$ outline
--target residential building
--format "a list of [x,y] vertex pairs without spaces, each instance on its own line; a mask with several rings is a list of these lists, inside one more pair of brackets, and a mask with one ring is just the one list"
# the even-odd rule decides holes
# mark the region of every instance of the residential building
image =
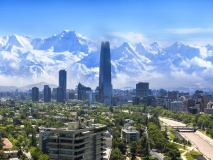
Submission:
[[172,110],[178,112],[186,112],[187,110],[186,111],[186,107],[183,102],[184,101],[173,101],[175,102],[171,102],[171,106],[170,110]]
[[99,124],[92,124],[91,120],[86,120],[81,118],[77,121],[68,123],[67,127],[59,129],[53,128],[46,128],[40,131],[39,134],[39,147],[42,151],[50,156],[50,160],[65,160],[63,159],[70,160],[78,160],[82,159],[87,160],[102,160],[105,155],[106,144],[105,133],[107,128],[105,125]]

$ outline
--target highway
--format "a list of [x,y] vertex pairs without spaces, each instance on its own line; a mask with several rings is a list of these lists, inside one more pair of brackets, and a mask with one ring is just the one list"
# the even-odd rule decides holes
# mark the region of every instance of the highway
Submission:
[[[208,158],[213,160],[213,139],[211,139],[207,136],[203,134],[199,131],[195,131],[197,132],[179,132],[180,134],[191,142],[195,148],[197,148],[202,154]],[[172,120],[164,118],[159,118],[162,122],[169,126],[186,126],[186,124]]]
[[150,150],[150,154],[154,157],[159,159],[157,160],[163,160],[163,156],[162,158],[158,153],[153,151],[154,150]]

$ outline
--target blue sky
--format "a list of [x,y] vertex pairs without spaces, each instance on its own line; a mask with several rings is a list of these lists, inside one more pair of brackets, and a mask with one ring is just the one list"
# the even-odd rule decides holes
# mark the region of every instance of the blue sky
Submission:
[[138,42],[150,42],[157,41],[163,43],[178,41],[189,42],[213,42],[213,1],[209,0],[140,0],[136,1],[132,0],[69,0],[56,0],[21,0],[23,1],[0,0],[0,36],[11,34],[26,35],[34,37],[49,37],[55,33],[57,34],[66,29],[73,30],[90,38],[96,41],[106,39],[118,43],[121,41],[128,41],[133,43]]

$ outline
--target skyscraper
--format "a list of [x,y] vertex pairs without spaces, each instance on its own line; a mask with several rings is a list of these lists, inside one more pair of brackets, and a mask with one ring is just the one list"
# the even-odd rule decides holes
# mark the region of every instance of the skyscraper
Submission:
[[[67,75],[65,70],[60,70],[59,73],[59,87],[61,91],[57,92],[57,97],[61,97],[59,99],[57,98],[59,103],[60,102],[66,101],[66,79]],[[58,95],[58,93],[60,94],[62,95]]]
[[149,95],[149,83],[138,82],[140,83],[136,84],[136,96],[141,97],[145,97]]
[[110,47],[109,42],[102,42],[101,46],[100,59],[99,77],[99,101],[107,105],[111,105],[112,93],[111,75],[111,64]]
[[84,100],[82,101],[88,100],[90,103],[92,100],[92,91],[90,87],[87,87],[83,85],[80,83],[78,85],[78,100]]
[[34,102],[39,101],[39,89],[37,87],[33,87],[32,90],[32,101]]
[[51,102],[51,87],[50,89],[49,85],[44,85],[44,102]]
[[63,97],[62,94],[63,96],[63,91],[61,87],[58,87],[57,90],[57,102],[63,102]]

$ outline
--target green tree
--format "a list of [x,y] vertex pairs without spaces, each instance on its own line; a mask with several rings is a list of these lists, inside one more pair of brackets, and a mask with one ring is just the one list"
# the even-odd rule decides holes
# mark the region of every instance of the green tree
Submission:
[[132,155],[132,160],[134,160],[136,157],[137,146],[137,142],[131,142],[130,145],[130,151]]
[[42,152],[38,149],[40,148],[35,147],[31,147],[30,151],[31,155],[34,160],[38,160],[39,158],[42,154]]
[[2,160],[6,160],[5,155],[3,150],[0,150],[0,159]]
[[120,150],[117,148],[113,148],[111,153],[110,160],[125,160],[125,158],[122,154]]
[[38,160],[49,160],[49,156],[45,154],[41,154],[43,155],[40,155]]

